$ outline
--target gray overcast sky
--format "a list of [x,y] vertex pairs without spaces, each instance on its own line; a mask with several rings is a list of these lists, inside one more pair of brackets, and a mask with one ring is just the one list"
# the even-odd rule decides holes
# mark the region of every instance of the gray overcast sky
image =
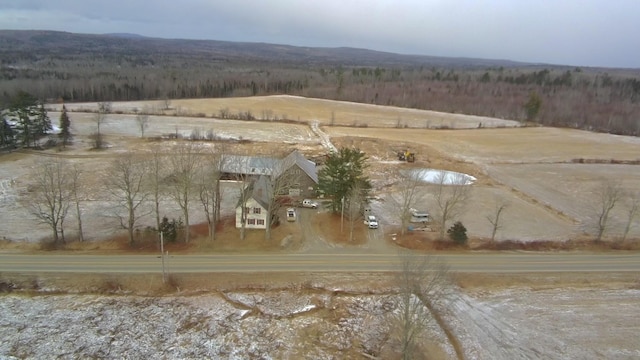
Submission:
[[55,30],[84,33],[133,33],[153,37],[262,42],[303,46],[354,47],[408,54],[485,58],[572,65],[640,68],[640,0],[317,0],[112,0],[108,1],[76,0],[0,0],[0,29],[30,29]]

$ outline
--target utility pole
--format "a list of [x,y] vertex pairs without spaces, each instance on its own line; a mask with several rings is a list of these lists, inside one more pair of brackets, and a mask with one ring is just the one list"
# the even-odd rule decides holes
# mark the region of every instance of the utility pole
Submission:
[[161,251],[162,271],[162,275],[163,283],[166,283],[167,279],[165,268],[165,257],[163,245],[163,232],[160,232],[160,243]]
[[342,197],[341,202],[341,233],[343,232],[344,214],[344,197]]

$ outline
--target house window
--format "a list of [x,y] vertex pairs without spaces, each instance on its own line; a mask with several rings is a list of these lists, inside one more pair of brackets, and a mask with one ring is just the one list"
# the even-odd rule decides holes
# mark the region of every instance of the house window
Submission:
[[256,223],[256,219],[247,219],[247,224],[250,225],[255,225]]
[[254,208],[253,209],[253,213],[256,214],[260,214],[261,212],[261,208],[256,208],[258,207]]
[[264,226],[265,224],[265,220],[263,219],[257,219],[257,225],[261,225]]
[[249,214],[250,208],[248,207],[244,207],[244,212],[245,214]]
[[288,192],[290,196],[300,196],[301,194],[301,193],[300,189],[296,188],[290,188]]

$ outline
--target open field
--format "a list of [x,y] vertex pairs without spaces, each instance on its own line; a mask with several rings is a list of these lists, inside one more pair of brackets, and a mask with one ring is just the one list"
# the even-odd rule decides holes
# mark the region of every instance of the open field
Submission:
[[[102,276],[90,274],[67,276],[40,274],[25,276],[4,274],[0,280],[13,282],[16,286],[14,293],[0,295],[0,356],[41,357],[76,355],[82,357],[109,357],[127,355],[133,357],[214,357],[245,358],[254,357],[287,359],[310,358],[363,358],[365,354],[381,358],[396,358],[398,352],[393,328],[394,276],[380,274],[300,274],[224,274],[220,276],[185,274],[172,278],[170,285],[163,285],[159,276],[150,275]],[[466,359],[487,359],[510,360],[516,358],[548,359],[581,358],[633,359],[640,356],[640,347],[636,340],[640,322],[639,284],[636,274],[584,274],[527,274],[516,277],[509,275],[455,274],[455,291],[443,316],[458,341],[458,352]],[[458,359],[453,347],[435,323],[420,342],[433,359]]]
[[[327,152],[320,135],[324,132],[335,146],[356,146],[366,152],[370,160],[369,172],[374,185],[373,193],[379,200],[372,205],[382,220],[382,229],[392,229],[398,222],[390,199],[396,191],[401,171],[411,168],[434,168],[463,172],[477,178],[460,219],[464,222],[472,238],[486,238],[492,229],[486,218],[499,203],[510,204],[504,215],[505,226],[497,234],[497,239],[524,240],[559,240],[585,237],[591,225],[595,191],[604,178],[616,182],[629,192],[640,188],[640,165],[576,163],[574,159],[628,162],[640,159],[640,139],[556,128],[487,128],[491,123],[483,120],[484,129],[450,130],[425,129],[424,122],[449,121],[445,126],[453,128],[464,123],[475,124],[476,118],[406,109],[283,96],[249,98],[181,100],[171,101],[171,110],[158,110],[159,113],[170,112],[215,114],[222,108],[228,108],[230,112],[251,110],[256,116],[283,114],[288,118],[300,118],[300,123],[286,123],[264,120],[248,121],[167,115],[152,115],[143,140],[132,111],[146,108],[160,109],[161,101],[112,103],[114,113],[107,116],[101,128],[109,148],[104,151],[91,150],[89,135],[95,131],[94,113],[70,112],[75,144],[61,153],[53,149],[43,152],[4,155],[0,160],[0,209],[6,221],[0,231],[7,239],[35,241],[48,235],[47,228],[36,224],[23,205],[28,202],[29,174],[37,164],[54,156],[67,158],[83,166],[90,176],[88,188],[92,189],[84,204],[87,226],[94,232],[88,237],[97,240],[114,234],[113,204],[108,204],[102,182],[109,161],[117,154],[127,151],[167,150],[174,140],[149,140],[165,135],[178,133],[188,137],[195,128],[202,133],[212,129],[218,139],[230,140],[229,146],[234,152],[260,155],[283,154],[296,148],[311,157]],[[414,164],[398,162],[394,154],[404,148],[416,152],[417,160]],[[617,236],[626,211],[620,208],[614,211],[616,229],[609,235]],[[319,132],[304,122],[330,125],[333,111],[336,124],[367,126],[365,127],[322,126]],[[67,104],[71,110],[96,110],[96,104]],[[163,206],[169,216],[179,216],[177,207],[167,200]],[[427,194],[422,207],[434,211],[433,196]],[[395,129],[399,117],[412,129]],[[194,204],[194,221],[203,221],[202,215]],[[640,237],[640,227],[632,226],[631,237]],[[51,111],[50,116],[55,123],[59,113]],[[510,126],[497,119],[494,126]],[[151,225],[151,219],[146,217],[141,223]],[[227,196],[229,206],[236,201]]]
[[640,160],[640,138],[588,132],[569,129],[542,127],[459,130],[442,130],[416,129],[408,131],[401,129],[386,129],[382,132],[374,128],[362,129],[339,127],[329,127],[325,130],[332,136],[355,136],[384,139],[390,141],[404,141],[412,143],[428,145],[458,160],[482,164],[503,163],[528,163],[569,162],[574,159],[633,160]]
[[[83,221],[90,245],[70,244],[68,250],[103,252],[123,251],[126,242],[114,216],[116,210],[103,183],[111,159],[124,152],[167,152],[175,141],[162,138],[169,134],[190,135],[193,130],[214,131],[218,141],[201,144],[209,147],[223,141],[230,151],[246,154],[279,155],[297,148],[309,157],[327,153],[328,141],[337,146],[357,146],[368,154],[374,199],[370,205],[382,224],[380,230],[367,230],[359,222],[353,243],[346,242],[338,218],[318,210],[301,209],[298,222],[281,224],[274,232],[274,242],[265,245],[259,231],[252,231],[244,243],[236,246],[238,235],[234,226],[224,225],[215,245],[203,240],[206,231],[201,223],[193,227],[195,238],[189,246],[169,245],[171,253],[210,252],[223,254],[252,251],[333,254],[344,253],[387,254],[399,251],[390,239],[399,229],[392,198],[397,197],[402,170],[432,168],[462,172],[478,178],[469,188],[470,197],[460,216],[474,245],[490,236],[491,228],[486,218],[499,203],[509,204],[496,239],[518,241],[588,239],[596,190],[603,178],[614,181],[629,192],[640,188],[640,165],[579,163],[573,159],[632,162],[640,158],[639,139],[554,128],[501,128],[518,125],[509,121],[281,96],[254,98],[171,101],[171,110],[161,110],[161,102],[113,103],[113,111],[101,127],[109,147],[102,151],[91,150],[89,135],[95,131],[94,114],[76,111],[96,109],[96,104],[68,104],[75,143],[66,150],[27,151],[0,156],[0,236],[10,240],[0,242],[5,251],[33,249],[19,245],[49,237],[49,229],[35,221],[27,209],[33,168],[58,156],[81,166],[87,176]],[[166,286],[155,274],[99,277],[94,275],[13,277],[23,291],[0,296],[0,356],[43,357],[72,353],[91,358],[127,354],[132,357],[233,357],[312,358],[362,358],[364,354],[391,359],[393,339],[388,337],[391,280],[379,274],[293,274],[179,274]],[[637,273],[623,274],[531,274],[511,275],[455,274],[456,294],[443,314],[459,343],[464,359],[555,358],[601,358],[630,359],[640,357],[636,334],[640,331]],[[459,358],[440,327],[434,327],[429,336],[432,342],[424,342],[436,359]],[[287,117],[295,122],[221,120],[208,117],[226,107],[232,113],[250,111],[256,116]],[[232,216],[239,188],[234,182],[224,183],[223,214]],[[133,111],[154,108],[145,139],[141,139]],[[613,211],[615,230],[604,235],[610,240],[617,238],[626,212],[621,208]],[[435,207],[432,185],[428,185],[420,207],[432,212]],[[413,165],[396,160],[396,152],[407,149],[417,153]],[[166,197],[161,206],[168,217],[181,216],[177,206]],[[192,224],[205,221],[197,202],[192,202]],[[156,251],[153,241],[127,251],[142,252]],[[75,217],[69,215],[67,235],[74,237]],[[640,227],[636,218],[629,237],[640,238]],[[142,217],[141,226],[154,225],[149,215]],[[292,237],[291,246],[280,246],[284,237]],[[55,124],[60,113],[49,113]],[[442,130],[437,127],[466,128],[459,130]],[[203,112],[207,117],[186,116]]]
[[[358,143],[375,142],[389,144],[401,144],[417,153],[417,161],[414,166],[433,167],[468,173],[478,178],[477,184],[473,186],[468,204],[461,218],[470,232],[479,236],[486,236],[490,226],[485,217],[490,214],[497,204],[509,204],[509,209],[505,214],[505,227],[499,234],[499,238],[519,240],[552,239],[565,239],[584,236],[591,230],[597,206],[597,194],[603,187],[603,182],[610,182],[618,185],[627,192],[614,212],[613,236],[619,236],[626,218],[624,203],[640,186],[640,166],[621,164],[615,162],[637,162],[640,158],[640,139],[573,130],[549,128],[489,129],[475,130],[446,130],[358,129],[342,127],[326,127],[326,132],[333,138],[348,138],[359,137]],[[388,169],[388,160],[393,160],[393,152],[388,151],[375,157]],[[572,159],[589,159],[615,163],[578,163]],[[637,218],[631,234],[636,237],[640,235]],[[425,207],[432,209],[436,205],[427,198]],[[392,212],[393,208],[385,208],[384,213]]]
[[[265,96],[230,98],[173,100],[170,103],[170,108],[165,110],[165,103],[161,101],[126,102],[113,103],[113,112],[125,112],[144,111],[172,115],[218,117],[221,110],[227,110],[231,114],[251,112],[257,119],[285,119],[308,123],[317,122],[322,125],[330,124],[352,126],[432,128],[463,128],[492,127],[516,127],[520,124],[515,121],[476,116],[384,106],[281,95]],[[67,104],[68,111],[96,111],[98,106],[94,103]],[[59,105],[51,108],[59,109]]]

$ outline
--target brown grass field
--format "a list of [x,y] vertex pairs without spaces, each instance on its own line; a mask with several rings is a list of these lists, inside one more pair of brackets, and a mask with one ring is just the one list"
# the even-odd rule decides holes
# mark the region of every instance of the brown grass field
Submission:
[[[472,239],[486,239],[491,231],[486,218],[498,203],[510,204],[504,218],[505,226],[498,232],[498,240],[527,241],[559,241],[588,239],[595,206],[595,194],[603,181],[616,182],[630,194],[640,188],[640,166],[636,165],[640,157],[640,139],[568,129],[537,127],[503,127],[515,125],[496,118],[494,124],[483,119],[483,129],[461,123],[474,124],[479,119],[458,114],[442,114],[426,111],[284,96],[247,98],[174,100],[169,110],[160,110],[160,102],[125,102],[113,104],[113,112],[102,127],[110,148],[102,152],[90,151],[87,137],[93,130],[92,114],[77,111],[93,111],[97,104],[66,104],[71,111],[72,127],[76,135],[74,145],[62,153],[55,150],[4,155],[0,160],[1,192],[0,211],[9,222],[2,231],[7,239],[35,241],[47,236],[46,228],[33,222],[23,207],[12,206],[17,202],[26,201],[29,173],[38,161],[52,157],[62,157],[85,166],[92,177],[93,201],[87,203],[88,225],[96,230],[95,239],[119,237],[108,217],[92,218],[90,214],[100,208],[101,180],[110,159],[125,151],[148,151],[155,148],[168,149],[172,142],[155,138],[163,134],[178,132],[186,136],[194,129],[214,129],[222,138],[237,139],[226,144],[235,153],[270,155],[298,149],[310,157],[328,152],[308,124],[317,121],[335,146],[355,146],[364,151],[369,158],[368,171],[374,185],[373,195],[380,199],[376,209],[383,225],[391,229],[397,221],[388,196],[396,191],[401,171],[411,168],[433,168],[463,172],[478,178],[459,218],[465,224]],[[228,109],[231,113],[250,110],[258,119],[263,115],[294,120],[296,123],[261,120],[253,121],[224,120],[212,118],[220,109]],[[132,110],[149,109],[164,115],[152,115],[145,139],[141,139]],[[622,206],[614,211],[615,224],[606,236],[613,241],[619,236],[625,212]],[[406,149],[415,152],[417,161],[413,164],[397,162],[396,152]],[[435,212],[433,200],[428,193],[421,207]],[[630,234],[632,239],[640,236],[637,218]],[[50,117],[55,120],[59,114],[52,110]],[[221,244],[218,251],[232,251]],[[175,206],[168,204],[167,211],[175,211]],[[183,115],[204,113],[205,117]],[[203,221],[195,215],[195,224]],[[449,130],[436,127],[467,129]],[[61,105],[50,105],[53,110]],[[399,118],[403,124],[397,128]]]

